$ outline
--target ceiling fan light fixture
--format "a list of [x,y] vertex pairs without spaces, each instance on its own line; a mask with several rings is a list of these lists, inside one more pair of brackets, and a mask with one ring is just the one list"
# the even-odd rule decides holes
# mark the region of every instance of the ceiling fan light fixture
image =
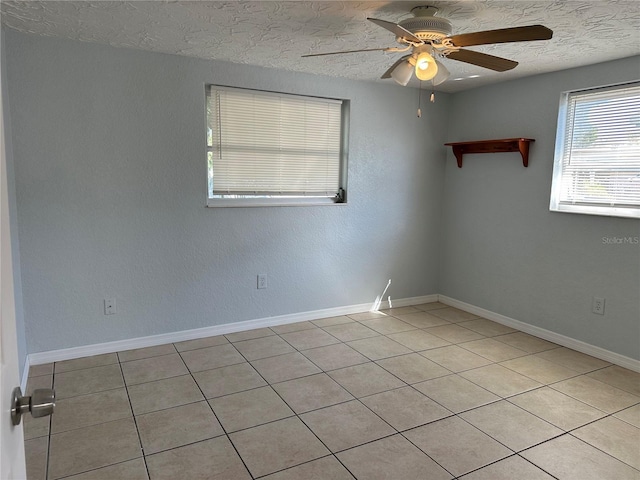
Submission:
[[403,86],[406,86],[410,80],[413,74],[414,68],[412,64],[408,60],[401,63],[391,72],[391,78],[397,83]]
[[452,32],[452,26],[449,20],[435,16],[438,10],[438,7],[428,6],[417,6],[410,11],[414,16],[401,21],[398,24],[411,32],[422,41],[429,41],[434,40],[438,41],[449,36]]
[[436,75],[433,77],[432,82],[433,85],[436,86],[446,81],[450,77],[450,73],[444,64],[443,64],[436,59],[435,62],[438,68]]
[[435,59],[427,52],[421,52],[416,59],[415,72],[418,79],[425,81],[433,79],[437,74],[438,70],[438,66]]

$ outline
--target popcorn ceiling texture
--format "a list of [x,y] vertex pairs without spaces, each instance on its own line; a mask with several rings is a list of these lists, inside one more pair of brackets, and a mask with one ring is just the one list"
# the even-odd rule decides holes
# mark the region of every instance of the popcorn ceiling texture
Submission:
[[[392,34],[365,19],[371,17],[397,22],[411,15],[409,9],[426,2],[254,1],[245,2],[193,1],[84,1],[4,1],[0,4],[3,25],[22,32],[180,55],[369,81],[378,81],[381,74],[403,54],[376,52],[307,58],[300,58],[302,54],[393,46],[397,45]],[[487,1],[427,1],[439,8],[438,15],[452,21],[454,34],[533,24],[544,24],[555,32],[551,41],[493,45],[471,48],[479,51],[519,61],[520,65],[511,71],[500,73],[451,60],[443,60],[454,78],[476,75],[481,77],[445,82],[437,90],[453,92],[489,83],[632,56],[640,53],[640,9],[636,1]]]

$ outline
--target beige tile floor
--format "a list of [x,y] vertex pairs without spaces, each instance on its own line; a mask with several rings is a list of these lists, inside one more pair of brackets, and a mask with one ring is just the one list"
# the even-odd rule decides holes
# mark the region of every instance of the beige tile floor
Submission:
[[640,374],[438,303],[336,317],[31,367],[28,390],[54,386],[59,400],[52,418],[25,420],[28,479],[262,479],[277,480],[386,479],[542,480],[546,479],[605,480],[640,479]]

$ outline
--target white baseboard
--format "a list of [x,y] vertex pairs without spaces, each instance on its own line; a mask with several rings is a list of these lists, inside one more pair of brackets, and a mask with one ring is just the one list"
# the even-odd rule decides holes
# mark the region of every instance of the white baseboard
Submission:
[[640,373],[640,361],[563,335],[558,333],[529,324],[511,318],[440,294],[438,298],[440,302],[496,322],[574,350],[584,353],[620,366]]
[[[363,312],[373,310],[373,304],[360,304],[277,316],[175,332],[70,348],[29,354],[26,359],[22,382],[23,392],[26,388],[29,366],[79,358],[87,356],[128,350],[212,336],[233,333],[253,329],[283,325],[298,322]],[[538,337],[640,373],[640,361],[548,330],[525,323],[443,295],[434,294],[423,296],[392,300],[391,307],[399,307],[423,304],[437,301]],[[379,309],[389,308],[389,301],[379,302]]]
[[[407,306],[420,305],[420,304],[436,302],[438,301],[439,295],[435,294],[430,295],[415,297],[403,298],[405,299],[392,300],[391,307],[395,308]],[[385,301],[381,305],[379,309],[382,310],[390,307],[389,302]]]
[[[241,331],[286,324],[357,313],[364,312],[372,310],[372,304],[360,304],[356,305],[345,306],[251,320],[163,334],[135,338],[50,351],[28,354],[26,366],[73,359],[87,356],[121,351],[189,340],[211,336],[233,333]],[[391,303],[393,307],[407,306],[438,301],[438,294],[394,300]],[[389,301],[379,303],[379,309],[389,308]]]

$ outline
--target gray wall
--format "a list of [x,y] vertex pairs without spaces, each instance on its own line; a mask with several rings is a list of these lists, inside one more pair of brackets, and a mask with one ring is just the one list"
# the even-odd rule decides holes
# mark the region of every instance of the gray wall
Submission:
[[12,143],[12,136],[9,100],[7,84],[7,70],[5,66],[5,36],[4,29],[0,24],[0,73],[2,77],[2,92],[3,110],[0,114],[4,116],[5,143],[1,148],[5,148],[6,157],[7,179],[11,237],[14,291],[15,303],[15,319],[16,323],[18,362],[20,376],[22,377],[26,359],[27,351],[23,310],[21,280],[20,254],[18,237],[17,214],[14,167],[14,161]]
[[[416,90],[122,49],[50,38],[43,38],[6,31],[6,47],[15,161],[18,219],[27,346],[31,353],[326,308],[373,302],[392,278],[389,296],[401,298],[437,293],[438,262],[445,131],[441,122],[449,108],[449,96],[440,94],[436,104],[423,108],[423,119],[416,119]],[[204,129],[204,84],[210,83],[351,99],[348,206],[206,209],[206,171]],[[103,316],[103,298],[116,297],[118,315]],[[256,274],[268,273],[269,289],[256,290]]]
[[[528,168],[524,168],[517,153],[465,155],[463,169],[458,169],[451,151],[447,153],[443,208],[440,292],[454,298],[636,359],[640,359],[640,246],[636,244],[607,244],[603,237],[639,237],[640,220],[550,212],[548,208],[551,184],[558,103],[561,91],[615,83],[638,79],[640,56],[613,62],[538,76],[473,90],[452,95],[447,141],[460,141],[520,137],[534,138]],[[592,296],[606,297],[606,311],[604,317],[590,313]]]

